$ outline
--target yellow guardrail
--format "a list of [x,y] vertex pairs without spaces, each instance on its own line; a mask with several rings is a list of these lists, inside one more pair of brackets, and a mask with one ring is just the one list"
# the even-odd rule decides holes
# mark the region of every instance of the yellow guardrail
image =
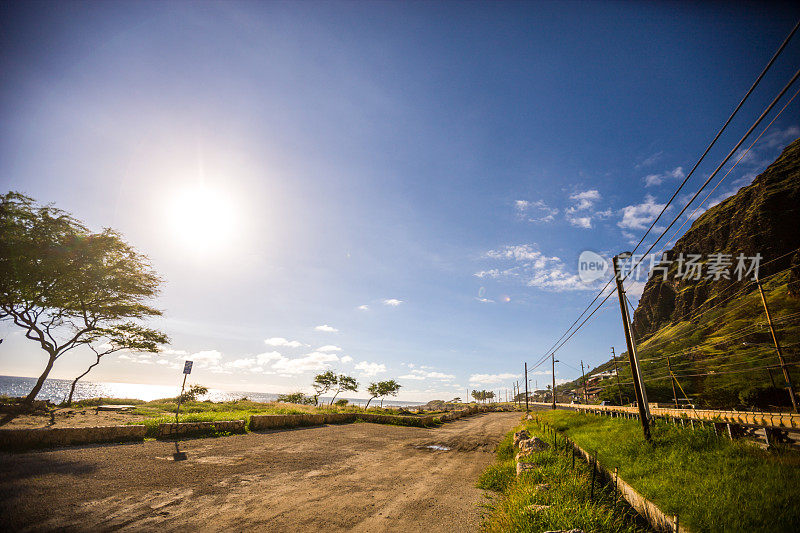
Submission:
[[[651,407],[650,412],[652,416],[668,416],[712,422],[721,422],[757,426],[800,429],[800,414],[767,412],[753,412],[729,410],[682,409]],[[588,404],[571,404],[557,403],[556,407],[579,410],[619,412],[638,415],[638,408],[629,406],[594,405]],[[534,405],[545,406],[552,406],[552,403],[538,402],[529,402]]]

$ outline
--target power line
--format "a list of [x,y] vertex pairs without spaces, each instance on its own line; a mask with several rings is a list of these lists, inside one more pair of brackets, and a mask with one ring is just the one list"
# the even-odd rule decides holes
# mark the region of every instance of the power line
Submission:
[[[740,101],[701,156],[665,205],[659,214],[636,245],[632,253],[636,251],[672,202],[715,144],[741,108],[787,45],[800,26],[800,21],[798,21],[773,55],[767,64]],[[599,298],[614,279],[612,275],[612,277],[575,320],[546,352],[534,366],[535,368],[542,364],[557,345],[556,351],[579,330],[608,298],[610,293],[565,341],[561,342],[564,338]],[[658,238],[651,248],[657,243]]]
[[661,233],[642,256],[642,257],[633,267],[623,280],[627,278],[638,266],[666,233],[677,221],[700,194],[705,187],[711,182],[716,175],[727,162],[731,158],[752,132],[771,110],[800,76],[800,70],[798,70],[780,92],[772,101],[729,153],[711,174],[687,203],[684,207]]

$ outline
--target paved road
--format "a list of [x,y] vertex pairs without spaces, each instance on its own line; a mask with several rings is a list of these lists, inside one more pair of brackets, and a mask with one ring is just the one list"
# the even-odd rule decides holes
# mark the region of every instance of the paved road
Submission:
[[[170,531],[203,530],[318,531],[322,530],[459,532],[479,530],[483,492],[474,486],[480,472],[492,461],[497,442],[519,421],[520,413],[491,413],[454,421],[434,430],[363,423],[247,434],[215,439],[193,439],[180,444],[188,455],[187,461],[173,462],[174,444],[158,441],[121,445],[97,445],[18,454],[0,454],[0,530],[149,530]],[[450,451],[432,450],[429,445],[446,446]]]

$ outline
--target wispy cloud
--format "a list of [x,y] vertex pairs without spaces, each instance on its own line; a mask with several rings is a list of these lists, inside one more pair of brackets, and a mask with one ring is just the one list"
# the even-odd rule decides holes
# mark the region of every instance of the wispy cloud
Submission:
[[657,186],[667,180],[679,180],[685,178],[686,175],[681,165],[671,170],[656,174],[649,174],[643,178],[646,187]]
[[388,298],[390,299],[384,299],[382,302],[384,305],[394,307],[400,306],[403,302],[403,301],[398,299],[392,298]]
[[340,362],[345,363],[349,363],[353,361],[353,358],[351,357],[352,356],[346,355],[340,358]]
[[543,223],[553,222],[560,209],[549,206],[542,200],[531,201],[525,200],[516,200],[514,204],[515,211],[518,218],[526,220],[530,222]]
[[502,373],[498,374],[472,374],[469,378],[469,382],[474,385],[496,384],[505,381],[513,379],[517,379],[522,376],[520,374],[506,373]]
[[653,165],[661,159],[663,155],[663,151],[659,151],[647,157],[641,161],[641,163],[635,165],[635,168],[638,169],[651,166]]
[[324,325],[317,326],[316,325],[315,330],[325,332],[329,332],[334,333],[339,331],[338,329],[326,324]]
[[369,306],[365,304],[357,307],[358,310],[365,311],[369,310]]
[[[428,379],[442,381],[450,381],[455,379],[455,375],[435,371],[423,370],[430,367],[422,367],[411,370],[410,374],[403,375],[398,379],[422,380],[426,380]],[[409,368],[414,365],[409,364]]]

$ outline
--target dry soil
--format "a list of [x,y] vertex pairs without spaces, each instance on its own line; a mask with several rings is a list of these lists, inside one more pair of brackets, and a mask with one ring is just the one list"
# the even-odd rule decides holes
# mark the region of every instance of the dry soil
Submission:
[[[248,531],[341,531],[465,532],[480,530],[483,492],[474,486],[480,473],[492,460],[498,441],[520,420],[520,413],[488,413],[448,423],[439,428],[425,429],[362,423],[254,433],[218,438],[186,440],[178,445],[188,455],[185,461],[174,461],[175,443],[159,441],[119,445],[94,445],[14,454],[0,453],[0,530],[135,531]],[[449,448],[440,451],[429,446]]]

